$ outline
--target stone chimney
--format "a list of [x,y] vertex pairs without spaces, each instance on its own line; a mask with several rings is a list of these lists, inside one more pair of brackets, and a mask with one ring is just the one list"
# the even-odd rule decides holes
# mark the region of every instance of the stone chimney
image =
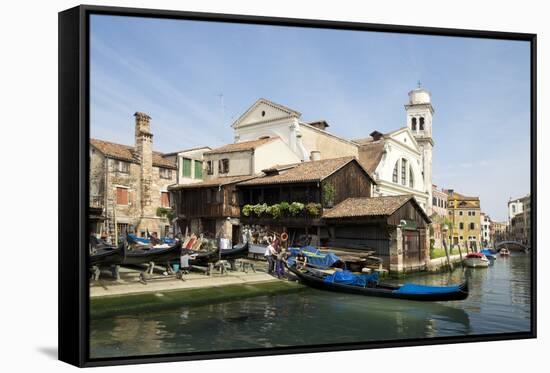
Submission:
[[134,113],[135,119],[135,157],[140,165],[140,194],[141,212],[142,216],[154,216],[155,213],[152,206],[152,186],[153,174],[152,157],[153,135],[150,128],[150,121],[151,117],[144,113],[138,112]]
[[321,152],[319,151],[311,151],[310,156],[310,160],[313,161],[317,161],[321,160]]

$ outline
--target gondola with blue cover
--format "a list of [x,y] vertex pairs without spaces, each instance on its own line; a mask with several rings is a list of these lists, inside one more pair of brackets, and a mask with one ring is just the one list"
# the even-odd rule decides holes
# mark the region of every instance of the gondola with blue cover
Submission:
[[331,274],[320,271],[307,268],[299,269],[294,264],[288,267],[290,272],[297,276],[300,281],[307,285],[318,289],[345,293],[388,298],[412,300],[417,301],[446,301],[463,300],[467,298],[469,293],[468,282],[466,281],[458,285],[446,286],[430,286],[414,284],[395,285],[380,283],[378,279],[378,273],[357,275],[347,271],[337,271]]

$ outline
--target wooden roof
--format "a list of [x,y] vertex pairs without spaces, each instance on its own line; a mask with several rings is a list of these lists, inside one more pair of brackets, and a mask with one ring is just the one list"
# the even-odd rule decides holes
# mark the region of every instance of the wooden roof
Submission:
[[310,182],[318,182],[323,180],[346,165],[351,162],[356,162],[372,181],[374,183],[372,176],[357,162],[356,157],[345,157],[297,163],[286,165],[277,165],[264,170],[262,175],[256,178],[239,183],[239,186],[265,185],[272,184],[284,184]]
[[239,142],[222,146],[211,150],[204,153],[205,154],[216,154],[234,152],[249,151],[254,150],[259,147],[275,140],[279,139],[279,137],[270,137],[266,138],[263,138],[255,140]]
[[[135,163],[139,163],[135,148],[131,146],[124,145],[96,139],[90,139],[90,144],[106,156],[106,157],[125,161]],[[177,169],[176,163],[165,158],[163,153],[153,151],[153,166],[166,168]]]
[[237,183],[241,181],[245,181],[253,178],[257,176],[244,175],[246,176],[236,176],[220,177],[214,178],[197,183],[186,184],[180,185],[171,185],[168,189],[172,191],[176,190],[189,189],[193,189],[213,187],[220,187],[226,185]]
[[418,204],[412,195],[400,195],[396,196],[367,197],[353,198],[349,198],[343,201],[331,209],[325,209],[322,217],[326,219],[347,218],[363,217],[374,216],[390,216],[394,213],[401,207],[410,201],[415,204],[418,210],[420,210],[427,222],[431,221],[424,211]]

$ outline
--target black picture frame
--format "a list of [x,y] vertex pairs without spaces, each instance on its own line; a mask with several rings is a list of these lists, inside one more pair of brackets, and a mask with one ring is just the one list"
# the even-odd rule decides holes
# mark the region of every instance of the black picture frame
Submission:
[[89,17],[94,14],[129,16],[254,24],[369,31],[392,33],[515,40],[528,41],[531,47],[531,133],[531,198],[532,246],[536,248],[537,185],[536,158],[537,67],[536,62],[537,35],[533,34],[378,24],[223,14],[82,5],[59,13],[59,175],[59,300],[59,360],[82,367],[240,357],[395,347],[536,338],[537,309],[536,288],[537,251],[533,249],[531,265],[531,331],[525,332],[454,337],[436,337],[428,339],[412,339],[358,343],[226,351],[95,359],[89,359],[89,308],[88,261],[87,248],[88,193],[89,113]]

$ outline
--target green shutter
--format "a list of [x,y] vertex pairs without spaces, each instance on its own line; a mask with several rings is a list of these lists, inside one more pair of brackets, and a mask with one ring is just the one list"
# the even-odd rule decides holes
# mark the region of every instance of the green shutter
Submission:
[[202,179],[202,162],[197,160],[195,160],[194,169],[195,179]]
[[185,177],[191,177],[191,161],[192,160],[183,158],[182,161],[183,161],[182,166],[182,176]]

